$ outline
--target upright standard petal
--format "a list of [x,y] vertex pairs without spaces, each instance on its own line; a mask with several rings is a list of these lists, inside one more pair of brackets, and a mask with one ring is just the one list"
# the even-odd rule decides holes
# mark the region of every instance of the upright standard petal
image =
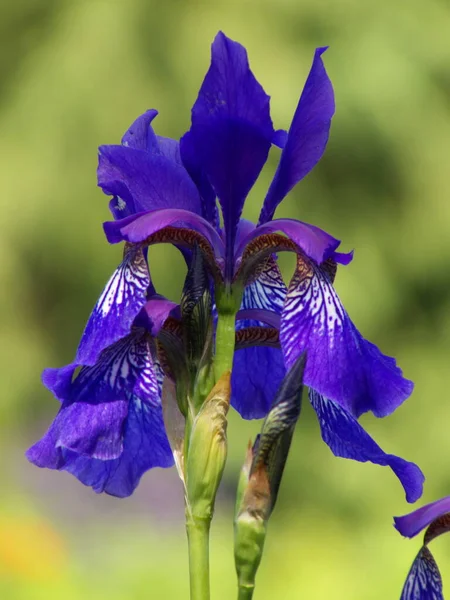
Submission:
[[131,197],[133,204],[133,212],[138,212],[168,208],[181,208],[198,214],[202,214],[202,204],[197,188],[182,165],[163,155],[123,146],[101,146],[99,149],[98,184],[106,194],[123,198],[128,202]]
[[244,47],[226,37],[223,33],[219,33],[213,42],[211,64],[192,110],[192,123],[188,143],[192,145],[191,152],[197,156],[217,195],[221,204],[226,235],[229,261],[231,260],[236,229],[246,196],[255,182],[267,158],[274,132],[270,116],[269,98],[250,70],[246,51]]
[[[265,417],[269,410],[286,372],[281,349],[264,346],[256,346],[237,350],[234,355],[232,374],[232,392],[231,405],[246,419],[255,419]],[[286,290],[282,277],[275,259],[270,257],[264,270],[255,281],[245,288],[242,302],[241,310],[247,310],[262,309],[280,315],[283,306]],[[246,319],[237,321],[236,330],[254,326],[262,327],[266,324],[259,321]]]
[[292,188],[313,169],[324,153],[328,139],[332,116],[335,110],[334,95],[331,82],[326,72],[321,56],[327,48],[318,48],[315,53],[312,66],[298,104],[282,153],[278,167],[264,202],[260,215],[259,224],[269,221],[273,218],[276,208]]
[[202,162],[196,152],[194,144],[192,140],[192,133],[188,132],[180,139],[180,153],[182,162],[198,189],[202,200],[202,216],[219,231],[220,221],[216,201],[216,195],[212,187],[202,166]]
[[401,458],[385,453],[367,433],[352,415],[336,402],[322,396],[314,390],[310,389],[309,394],[310,401],[317,415],[321,430],[322,438],[332,451],[335,456],[352,459],[362,462],[370,462],[383,466],[389,466],[399,479],[405,491],[407,502],[414,502],[422,495],[424,476],[418,466]]
[[136,119],[124,135],[122,139],[122,145],[129,148],[146,151],[151,154],[161,155],[173,162],[182,165],[180,153],[179,141],[155,134],[151,124],[154,118],[159,114],[155,109],[150,109]]
[[151,152],[157,147],[157,138],[151,126],[153,119],[157,116],[158,112],[154,109],[150,109],[136,119],[125,133],[121,141],[122,145],[129,148]]
[[386,416],[395,410],[412,392],[413,384],[404,378],[394,358],[383,355],[376,346],[363,338],[345,311],[333,287],[326,265],[318,266],[304,257],[298,255],[296,272],[290,284],[282,314],[280,337],[286,364],[288,369],[300,354],[306,351],[308,358],[304,378],[305,384],[338,403],[356,417],[371,410],[378,417]]
[[102,294],[97,302],[85,328],[76,356],[75,363],[86,365],[94,365],[103,350],[129,333],[134,320],[146,302],[148,289],[150,285],[150,277],[147,265],[142,249],[138,246],[126,245],[123,261],[109,280]]
[[[170,161],[182,166],[179,146],[179,142],[175,140],[156,135],[152,128],[151,123],[158,113],[155,109],[150,109],[136,119],[124,135],[122,139],[122,146],[130,149],[143,151],[152,155],[159,155],[164,157]],[[142,208],[132,195],[125,181],[120,180],[116,180],[113,187],[115,195],[110,202],[109,207],[115,219],[121,219],[140,211]],[[103,176],[102,173],[107,166],[107,162],[104,157],[100,155],[98,172],[99,178]]]
[[[198,158],[192,150],[192,146],[189,142],[189,133],[184,136],[182,145],[176,140],[154,134],[151,124],[158,113],[152,109],[147,111],[134,122],[127,131],[122,139],[122,145],[127,147],[145,151],[155,155],[161,155],[175,163],[184,166],[199,191],[202,205],[202,216],[217,228],[219,227],[219,218],[216,203],[216,196],[208,180],[199,163]],[[135,207],[133,200],[126,189],[124,194],[129,198],[115,197],[111,202],[111,209],[115,218],[123,218],[138,211]]]
[[84,367],[68,389],[68,394],[58,415],[44,438],[28,450],[27,457],[37,466],[69,471],[98,492],[105,491],[114,495],[125,496],[131,494],[144,471],[154,466],[172,466],[173,459],[162,421],[161,396],[161,376],[159,368],[154,359],[151,338],[145,330],[139,329],[103,351],[96,365],[89,367]]

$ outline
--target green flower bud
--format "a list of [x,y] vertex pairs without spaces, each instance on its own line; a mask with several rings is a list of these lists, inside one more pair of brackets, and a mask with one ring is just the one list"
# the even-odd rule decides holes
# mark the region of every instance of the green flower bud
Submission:
[[284,379],[278,392],[274,403],[263,424],[262,429],[253,446],[249,446],[238,486],[235,520],[235,562],[239,586],[239,599],[251,599],[254,590],[256,573],[262,557],[268,520],[275,504],[294,429],[301,411],[302,378],[306,356],[302,355],[296,362]]
[[234,541],[235,553],[235,563],[241,596],[251,598],[255,583],[255,578],[262,556],[266,534],[267,521],[270,510],[270,487],[267,472],[264,466],[251,473],[249,469],[253,455],[250,447],[250,457],[248,453],[242,470],[238,490],[238,498],[240,491],[241,497],[235,519],[235,537]]
[[299,357],[285,377],[279,389],[274,404],[263,422],[261,433],[255,443],[253,450],[253,460],[250,475],[264,468],[267,472],[270,489],[270,506],[268,510],[267,518],[269,517],[275,505],[281,480],[291,443],[296,423],[300,415],[303,386],[303,374],[305,363],[305,353]]
[[235,511],[235,516],[239,513],[244,494],[247,488],[248,482],[249,480],[251,467],[253,459],[252,443],[249,439],[246,456],[240,473],[237,490],[236,496]]
[[227,371],[218,381],[205,401],[193,422],[188,445],[185,473],[186,478],[187,510],[196,518],[211,519],[216,493],[221,479],[226,460],[227,448],[226,430],[227,426],[226,416],[229,408],[231,389],[230,381],[231,373]]

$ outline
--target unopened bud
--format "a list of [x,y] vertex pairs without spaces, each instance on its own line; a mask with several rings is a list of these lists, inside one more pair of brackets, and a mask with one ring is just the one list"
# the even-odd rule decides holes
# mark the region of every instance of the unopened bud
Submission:
[[264,466],[249,474],[245,463],[241,475],[241,486],[247,477],[246,485],[241,497],[240,507],[238,508],[235,520],[235,564],[240,588],[246,588],[250,597],[254,584],[256,573],[262,557],[266,533],[267,520],[270,510],[270,487],[267,472]]
[[253,447],[249,447],[240,478],[238,488],[235,519],[235,562],[241,596],[251,598],[255,582],[256,573],[261,560],[265,539],[267,523],[275,504],[294,429],[299,416],[301,407],[302,381],[305,359],[303,354],[296,362],[284,379],[278,392],[274,403],[263,424],[261,433],[257,438]]
[[196,517],[211,518],[216,494],[222,475],[226,460],[227,450],[227,440],[226,436],[227,422],[226,417],[229,407],[231,392],[230,378],[232,373],[228,372],[221,377],[208,396],[194,420],[190,436],[186,466],[186,486],[188,510]]
[[247,488],[250,475],[251,466],[253,461],[253,452],[251,440],[249,440],[246,456],[239,477],[237,491],[236,495],[235,514],[236,515],[239,513],[244,494]]
[[301,400],[303,388],[303,374],[305,363],[305,354],[301,354],[283,380],[274,403],[263,424],[261,433],[255,447],[251,473],[264,466],[267,471],[270,486],[271,504],[268,517],[272,511],[275,505],[281,480],[291,443],[294,430],[301,411]]

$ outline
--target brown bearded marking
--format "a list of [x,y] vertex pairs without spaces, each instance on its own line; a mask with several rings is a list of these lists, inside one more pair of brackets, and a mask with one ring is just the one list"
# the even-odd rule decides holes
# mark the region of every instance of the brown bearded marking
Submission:
[[163,372],[165,376],[167,376],[171,381],[175,382],[175,378],[173,374],[168,360],[167,355],[163,346],[159,340],[156,340],[157,353],[158,361]]
[[125,258],[129,252],[133,251],[133,250],[137,249],[137,245],[129,242],[125,242],[123,250],[123,257]]
[[300,282],[306,278],[312,278],[314,271],[310,262],[306,260],[303,256],[297,256],[296,270],[293,276],[292,281],[296,281]]
[[124,246],[123,255],[124,259],[131,255],[132,260],[133,264],[138,271],[148,272],[148,269],[142,249],[142,246],[137,244],[133,244],[129,242],[125,242]]
[[264,234],[251,241],[246,247],[243,253],[240,267],[235,276],[234,280],[242,280],[246,286],[256,279],[263,271],[267,265],[273,253],[281,251],[292,251],[299,255],[303,253],[297,244],[288,238],[282,235],[274,233],[275,234]]
[[337,269],[337,264],[334,260],[330,258],[323,262],[322,262],[320,266],[323,271],[329,276],[331,283],[333,283],[336,275]]
[[222,282],[223,280],[220,270],[216,263],[214,254],[212,248],[203,236],[194,230],[190,229],[182,229],[174,227],[166,227],[151,235],[142,242],[143,245],[148,246],[160,243],[168,243],[177,245],[190,250],[197,243],[204,256],[212,274],[216,282]]
[[[169,377],[173,381],[175,381],[175,377],[170,366],[170,362],[168,358],[167,353],[161,341],[156,338],[158,358],[161,367],[165,375]],[[176,317],[169,316],[165,321],[163,325],[162,330],[179,339],[181,343],[183,333],[182,322],[175,318]]]
[[[312,262],[297,244],[283,235],[274,233],[275,234],[264,234],[251,241],[246,247],[242,256],[241,265],[235,277],[235,281],[243,276],[246,285],[257,278],[265,268],[270,257],[274,253],[281,251],[294,251],[297,255],[297,264],[296,271],[292,279],[300,281],[307,277],[312,277],[314,272],[312,266]],[[337,263],[331,258],[322,262],[319,266],[325,273],[333,284],[336,275],[337,267]],[[256,266],[251,265],[252,259]],[[250,263],[250,267],[245,264],[246,262]],[[267,255],[267,260],[264,260]]]
[[162,329],[169,332],[174,335],[180,338],[181,340],[182,336],[182,325],[181,321],[175,318],[176,317],[169,316],[165,321],[163,326]]
[[246,286],[252,283],[262,275],[270,266],[272,257],[268,256],[267,258],[261,260],[257,265],[252,271],[250,276],[246,279]]
[[250,326],[242,329],[236,332],[235,341],[236,349],[241,349],[254,346],[268,346],[278,348],[280,347],[279,336],[279,332],[277,328],[266,327]]
[[424,538],[424,544],[426,545],[434,539],[440,535],[449,531],[450,531],[450,513],[446,513],[432,522],[426,531]]
[[285,250],[289,250],[298,253],[300,250],[296,243],[283,235],[274,233],[275,234],[264,234],[255,238],[246,247],[242,256],[242,262],[255,255],[256,254],[265,250],[269,253]]

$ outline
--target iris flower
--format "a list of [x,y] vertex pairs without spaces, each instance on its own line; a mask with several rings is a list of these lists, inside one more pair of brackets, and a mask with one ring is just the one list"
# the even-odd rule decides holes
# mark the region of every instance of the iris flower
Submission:
[[[250,69],[245,48],[219,32],[213,43],[211,64],[194,105],[190,130],[178,141],[156,135],[151,125],[158,111],[149,109],[132,124],[119,144],[99,147],[98,184],[111,199],[110,207],[114,220],[103,225],[109,243],[125,242],[124,259],[108,283],[89,320],[73,365],[44,374],[44,382],[63,403],[62,411],[74,413],[73,429],[88,421],[103,446],[108,440],[108,448],[91,448],[92,440],[72,441],[57,419],[44,440],[29,451],[29,458],[38,465],[70,470],[90,486],[93,479],[87,471],[97,469],[95,460],[120,461],[127,451],[127,431],[139,420],[142,440],[155,426],[149,445],[159,439],[152,465],[166,466],[171,462],[161,419],[143,425],[130,399],[145,376],[132,370],[135,352],[118,364],[114,348],[134,348],[136,327],[141,323],[143,310],[153,324],[152,309],[146,309],[149,298],[155,295],[146,258],[147,246],[168,242],[180,249],[189,264],[193,248],[200,248],[209,270],[218,317],[227,312],[237,315],[236,331],[252,332],[248,343],[241,343],[233,356],[231,405],[245,418],[265,417],[285,374],[305,351],[307,356],[303,383],[310,388],[310,401],[317,414],[324,440],[336,455],[392,467],[404,487],[408,501],[415,501],[422,493],[423,475],[416,465],[382,451],[358,423],[358,416],[370,411],[379,418],[390,414],[412,393],[413,383],[404,378],[394,359],[385,355],[359,333],[340,301],[333,284],[338,264],[349,265],[353,254],[338,252],[341,241],[315,226],[289,218],[275,219],[275,210],[292,188],[312,170],[324,153],[335,108],[333,89],[321,58],[326,48],[318,48],[288,132],[273,129],[268,97]],[[258,177],[274,144],[281,149],[279,164],[262,205],[257,225],[241,218],[245,200]],[[286,288],[277,264],[277,252],[288,251],[296,253],[296,269]],[[159,372],[150,344],[158,329],[151,325],[144,336],[148,343],[147,361],[154,366],[155,383]],[[100,477],[93,489],[115,493]],[[158,392],[156,382],[148,401],[156,407]],[[105,420],[89,417],[103,404]],[[54,444],[56,454],[50,459],[42,448]],[[107,419],[114,421],[115,435],[107,433]],[[132,422],[121,438],[117,425]],[[127,374],[116,383],[120,363]],[[82,364],[82,371],[72,383],[73,370]],[[169,315],[167,301],[161,301]]]
[[404,586],[400,600],[443,600],[443,591],[442,581],[439,569],[428,547],[431,541],[442,534],[450,531],[450,496],[424,506],[406,515],[399,517],[394,517],[394,523],[396,528],[403,536],[411,538],[427,527],[424,537],[423,544],[417,555],[409,572]]

